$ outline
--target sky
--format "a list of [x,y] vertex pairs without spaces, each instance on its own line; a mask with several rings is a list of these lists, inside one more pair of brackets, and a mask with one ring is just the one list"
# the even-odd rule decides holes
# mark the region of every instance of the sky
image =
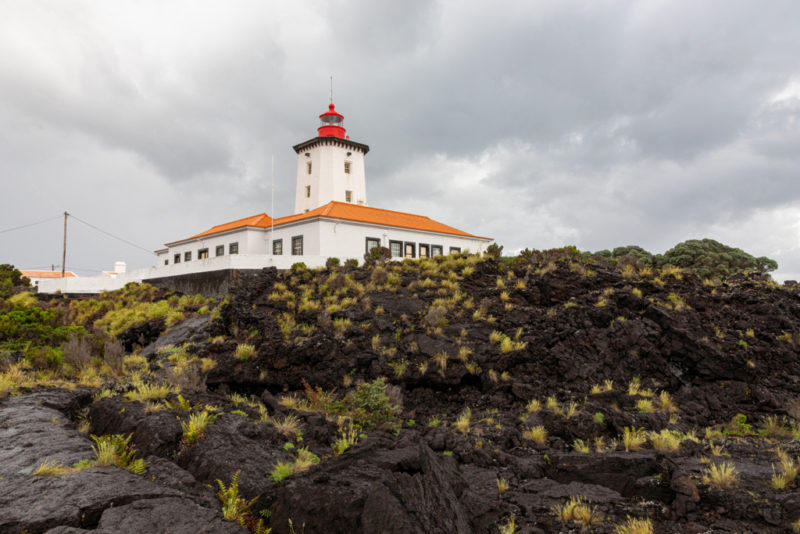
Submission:
[[351,139],[371,146],[366,159],[368,204],[425,215],[474,234],[492,237],[509,252],[573,245],[591,251],[633,244],[659,254],[687,239],[711,238],[780,263],[775,280],[800,279],[800,5],[797,1],[678,0],[582,1],[373,1],[157,0],[74,1],[0,0],[0,262],[23,268],[48,268],[61,263],[64,212],[69,211],[66,267],[82,275],[96,274],[122,259],[132,268],[156,265],[152,250],[220,223],[264,212],[270,213],[274,157],[274,216],[292,214],[297,156],[290,147],[315,136],[320,113],[326,112],[333,75],[333,97]]

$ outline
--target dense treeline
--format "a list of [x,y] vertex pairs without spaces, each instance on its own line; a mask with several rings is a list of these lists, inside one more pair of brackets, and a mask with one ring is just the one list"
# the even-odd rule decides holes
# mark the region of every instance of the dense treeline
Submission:
[[767,257],[755,257],[738,248],[730,247],[712,239],[685,240],[662,254],[653,254],[639,246],[633,245],[598,251],[590,254],[611,260],[624,261],[632,261],[652,267],[659,268],[669,265],[691,270],[702,278],[725,278],[738,273],[749,273],[766,274],[778,268],[777,262]]

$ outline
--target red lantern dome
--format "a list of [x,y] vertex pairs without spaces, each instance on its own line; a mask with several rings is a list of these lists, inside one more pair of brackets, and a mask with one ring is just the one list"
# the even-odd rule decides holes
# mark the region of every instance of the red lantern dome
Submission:
[[323,137],[332,137],[345,138],[346,129],[342,126],[344,117],[336,111],[332,101],[329,105],[329,110],[319,116],[321,123],[318,129],[318,136]]

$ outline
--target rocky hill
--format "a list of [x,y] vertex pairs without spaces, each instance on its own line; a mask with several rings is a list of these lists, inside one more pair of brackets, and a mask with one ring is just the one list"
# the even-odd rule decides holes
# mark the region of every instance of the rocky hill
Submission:
[[[270,269],[243,278],[224,302],[182,298],[144,287],[79,303],[57,299],[41,306],[86,329],[86,358],[74,357],[79,337],[70,337],[60,363],[20,351],[5,351],[0,369],[0,515],[0,532],[224,532],[471,533],[597,532],[602,533],[800,532],[800,498],[796,490],[800,451],[800,293],[753,276],[707,281],[676,268],[654,269],[631,262],[594,262],[567,249],[527,255],[510,261],[464,256],[280,273]],[[6,304],[6,316],[20,306]]]

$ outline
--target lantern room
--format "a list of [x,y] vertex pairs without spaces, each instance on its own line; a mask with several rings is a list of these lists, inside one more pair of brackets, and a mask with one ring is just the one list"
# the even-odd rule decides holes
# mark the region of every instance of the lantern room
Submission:
[[332,137],[345,138],[345,134],[346,130],[343,126],[343,116],[335,111],[335,107],[332,101],[329,105],[329,110],[319,116],[321,122],[318,128],[318,136],[323,137]]

